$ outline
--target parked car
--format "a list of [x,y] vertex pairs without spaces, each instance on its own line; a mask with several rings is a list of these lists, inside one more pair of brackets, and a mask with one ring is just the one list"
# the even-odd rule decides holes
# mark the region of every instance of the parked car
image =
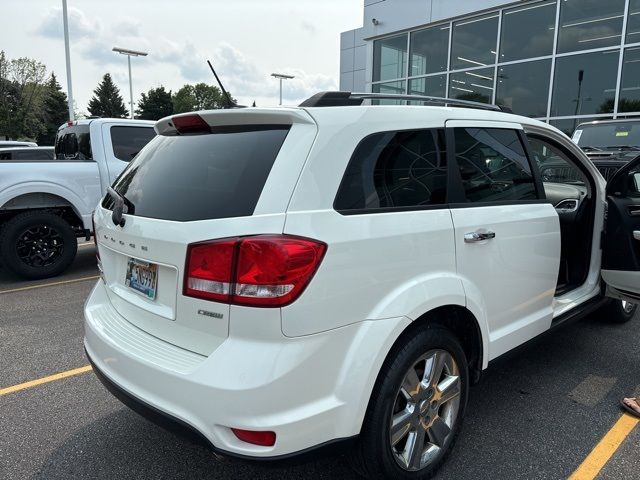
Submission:
[[51,277],[59,274],[71,264],[76,254],[78,237],[91,238],[91,213],[108,187],[137,153],[155,134],[152,121],[115,119],[78,120],[62,125],[58,131],[55,144],[55,160],[45,159],[21,158],[22,152],[30,157],[41,148],[23,148],[9,160],[3,159],[0,152],[0,258],[9,270],[23,278],[32,279]]
[[5,161],[45,161],[54,159],[54,147],[41,147],[22,147],[0,148],[0,162]]
[[[358,105],[369,96],[335,92],[314,96],[297,108],[222,110],[175,115],[156,122],[157,137],[131,162],[95,211],[96,244],[102,275],[85,304],[85,349],[99,379],[122,401],[155,421],[196,436],[220,454],[255,460],[282,459],[330,446],[350,445],[354,467],[367,478],[423,479],[434,473],[452,449],[465,413],[470,386],[491,361],[544,332],[602,307],[612,321],[630,321],[640,298],[640,215],[640,159],[625,166],[607,184],[583,152],[557,129],[539,121],[498,111],[497,107],[452,100],[448,104],[475,108]],[[548,157],[559,158],[578,172],[583,183],[543,183],[539,165]],[[562,258],[566,232],[579,232],[582,255]]]
[[0,140],[0,148],[15,147],[38,147],[37,143],[33,142],[22,141],[2,140]]

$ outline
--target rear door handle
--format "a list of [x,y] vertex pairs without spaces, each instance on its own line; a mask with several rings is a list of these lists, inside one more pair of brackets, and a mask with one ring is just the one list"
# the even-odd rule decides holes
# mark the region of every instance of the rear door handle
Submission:
[[481,231],[472,232],[464,234],[464,239],[465,243],[473,243],[491,239],[495,238],[496,235],[494,231],[483,230]]
[[633,235],[634,239],[639,240],[640,242],[640,231],[633,231]]

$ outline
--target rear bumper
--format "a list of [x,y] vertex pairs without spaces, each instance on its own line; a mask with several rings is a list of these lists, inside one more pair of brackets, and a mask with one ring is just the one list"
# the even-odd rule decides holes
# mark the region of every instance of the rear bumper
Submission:
[[[135,327],[119,315],[110,304],[103,283],[99,280],[85,306],[85,349],[98,377],[121,401],[153,421],[209,446],[220,453],[241,458],[280,460],[299,455],[313,453],[315,448],[336,442],[356,436],[359,432],[376,376],[393,341],[408,322],[405,318],[362,322],[331,331],[299,338],[279,337],[278,341],[228,337],[209,357],[195,354],[158,339]],[[276,431],[276,444],[270,448],[240,442],[231,431],[229,427]]]

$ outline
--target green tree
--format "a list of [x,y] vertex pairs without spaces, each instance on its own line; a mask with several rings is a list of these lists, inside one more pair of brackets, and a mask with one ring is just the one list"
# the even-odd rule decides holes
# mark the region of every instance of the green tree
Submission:
[[164,87],[162,86],[156,88],[152,88],[146,93],[141,93],[141,99],[138,103],[138,107],[136,111],[137,118],[148,120],[157,120],[173,113],[173,107],[171,91],[166,91]]
[[0,52],[0,134],[16,139],[35,139],[44,129],[44,124],[41,113],[44,94],[44,80],[46,72],[45,65],[33,59],[23,58],[8,60],[3,52]]
[[[215,86],[211,86],[204,83],[199,83],[194,85],[186,84],[173,95],[173,107],[174,113],[182,113],[192,111],[216,109],[224,108],[228,106],[228,102],[219,88]],[[235,99],[232,98],[232,102],[236,103]]]
[[119,90],[113,81],[110,74],[106,73],[101,82],[94,91],[94,95],[90,100],[88,104],[88,110],[91,116],[95,116],[111,118],[126,118],[128,113]]
[[38,145],[53,145],[57,131],[60,125],[68,120],[68,102],[66,93],[64,93],[54,73],[51,73],[49,80],[45,86],[45,94],[42,111],[45,129],[37,138]]

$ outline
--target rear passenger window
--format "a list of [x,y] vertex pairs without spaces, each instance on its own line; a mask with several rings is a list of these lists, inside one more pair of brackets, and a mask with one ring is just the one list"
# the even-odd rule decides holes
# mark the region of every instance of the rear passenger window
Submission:
[[333,207],[338,211],[346,211],[427,206],[444,204],[446,200],[446,190],[447,176],[444,134],[442,129],[430,130],[396,131],[373,134],[367,137],[357,146],[345,173]]
[[455,128],[455,140],[456,158],[467,202],[489,202],[531,200],[538,199],[531,167],[520,139],[516,131],[507,129],[481,128]]
[[115,157],[126,162],[131,161],[144,146],[157,135],[152,127],[137,127],[113,126],[110,130],[113,149]]

